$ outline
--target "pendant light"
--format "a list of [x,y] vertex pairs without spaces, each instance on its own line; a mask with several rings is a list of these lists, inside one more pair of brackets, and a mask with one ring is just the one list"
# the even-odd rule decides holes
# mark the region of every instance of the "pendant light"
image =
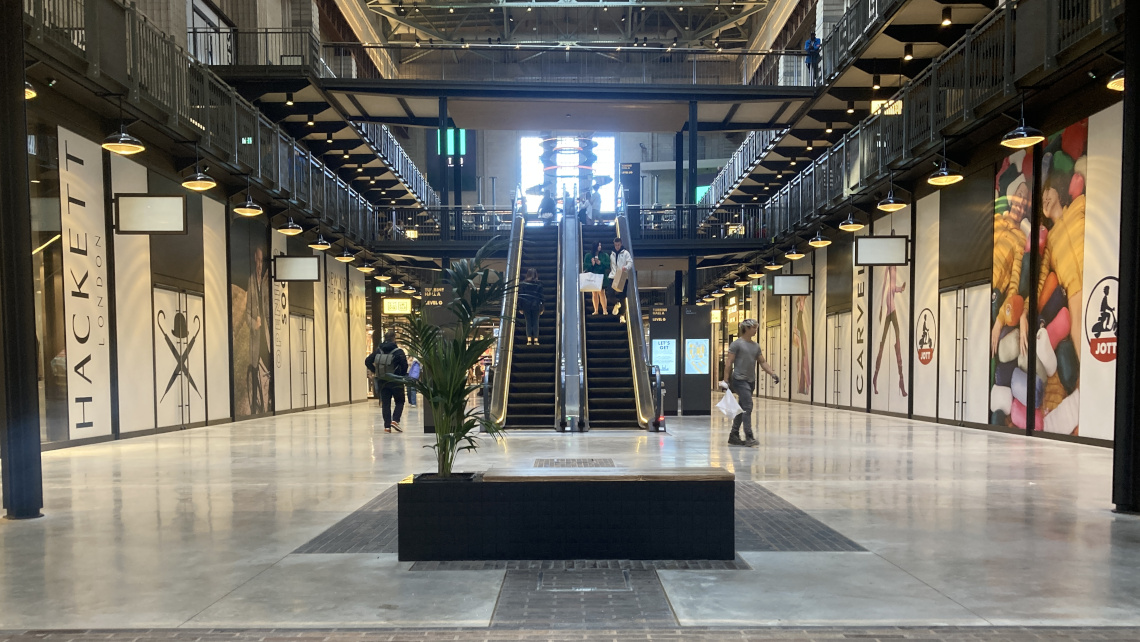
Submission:
[[183,180],[182,185],[186,188],[195,191],[206,191],[218,185],[210,176],[201,171],[198,146],[195,142],[196,163],[195,161],[195,172]]
[[753,280],[761,279],[764,275],[761,273],[755,271],[748,273],[748,277]]
[[401,290],[404,294],[413,294],[417,291],[412,287],[408,287]]
[[343,253],[334,257],[338,261],[344,263],[351,263],[355,258],[354,254],[350,252],[346,245],[344,249]]
[[725,296],[725,292],[720,291],[718,290],[719,291],[715,291],[710,295],[714,298],[721,298]]
[[244,203],[235,207],[233,212],[245,217],[255,217],[262,214],[264,210],[261,205],[253,201],[250,188],[251,184],[250,179],[247,175],[247,188],[246,193],[247,197]]
[[1024,99],[1022,99],[1021,108],[1021,117],[1020,124],[1012,130],[1004,135],[1001,141],[1001,145],[1009,148],[1018,149],[1024,149],[1046,140],[1041,131],[1035,128],[1027,126],[1024,114]]
[[31,83],[25,80],[25,92],[24,97],[26,100],[30,100],[36,98],[38,94],[37,92]]
[[865,228],[864,224],[853,218],[853,213],[849,213],[848,217],[838,226],[840,230],[851,232],[855,232]]
[[706,301],[702,299],[702,300],[697,301],[696,306],[701,307],[708,305],[707,301]]
[[826,237],[822,236],[821,231],[817,230],[816,235],[808,241],[808,244],[814,248],[821,248],[830,245],[832,241]]
[[910,61],[914,59],[914,48],[913,44],[908,43],[904,45],[904,50],[903,61]]
[[318,239],[308,245],[312,249],[321,251],[328,250],[332,245],[319,232]]
[[1120,70],[1111,77],[1106,85],[1108,89],[1123,92],[1125,88],[1125,79],[1124,70]]
[[746,279],[739,279],[735,281],[734,280],[734,284],[739,287],[744,287],[750,284],[750,280]]
[[943,143],[943,150],[941,162],[938,169],[934,173],[929,176],[927,180],[929,184],[940,187],[954,184],[960,181],[964,178],[961,174],[949,169],[946,154],[946,141],[944,138]]
[[276,230],[286,236],[295,236],[300,234],[303,232],[303,228],[298,224],[293,221],[292,217],[290,217],[285,225]]
[[361,272],[367,274],[374,272],[376,268],[370,264],[364,264],[356,267],[356,269]]
[[893,170],[890,174],[890,187],[887,196],[876,205],[878,209],[885,212],[894,212],[903,209],[907,206],[905,202],[895,197],[893,181]]
[[942,11],[942,19],[940,24],[944,27],[950,26],[953,24],[952,13],[952,7],[944,7]]
[[401,281],[397,280],[392,280],[388,285],[395,290],[399,290],[403,288],[405,284]]
[[785,254],[785,258],[791,261],[799,260],[805,256],[805,254],[801,252],[793,245]]
[[388,282],[392,280],[392,276],[389,274],[381,274],[376,277],[380,281],[384,282]]
[[120,130],[112,134],[105,138],[101,146],[111,152],[122,155],[131,155],[144,151],[145,147],[140,140],[126,132],[126,124],[123,118],[121,96],[119,100],[120,122]]
[[775,271],[780,270],[782,266],[774,261],[771,257],[768,262],[763,266],[765,270],[771,271]]
[[735,285],[729,284],[727,284],[721,289],[725,292],[734,292],[737,288]]

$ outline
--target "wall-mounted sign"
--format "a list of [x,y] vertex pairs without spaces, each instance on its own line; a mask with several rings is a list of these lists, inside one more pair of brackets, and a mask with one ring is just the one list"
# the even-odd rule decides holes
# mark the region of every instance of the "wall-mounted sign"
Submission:
[[710,323],[720,323],[722,320],[722,311],[718,309],[713,309],[715,310],[711,310],[711,316]]
[[118,194],[115,198],[115,230],[121,234],[187,234],[187,218],[185,195]]
[[383,301],[383,314],[390,315],[407,315],[412,313],[412,299],[408,298],[385,298]]
[[676,375],[676,341],[671,339],[654,339],[651,343],[652,347],[651,354],[652,365],[659,366],[661,375]]
[[685,374],[694,374],[705,375],[709,374],[709,366],[710,362],[709,353],[709,339],[685,339]]
[[1100,280],[1092,290],[1085,305],[1084,318],[1085,316],[1084,330],[1086,340],[1089,344],[1090,352],[1095,359],[1102,362],[1113,362],[1116,358],[1117,331],[1118,287],[1119,282],[1116,277],[1108,276]]
[[908,264],[908,248],[909,238],[905,236],[862,236],[855,239],[854,261],[855,265],[870,266],[900,266]]
[[273,258],[273,277],[276,282],[302,281],[309,282],[315,282],[320,280],[320,256],[294,256],[278,255]]
[[937,334],[937,321],[932,312],[929,308],[925,308],[919,313],[916,324],[917,344],[917,355],[919,362],[923,365],[929,365],[933,360],[936,348]]
[[774,275],[772,278],[772,292],[774,296],[806,296],[811,294],[811,275]]

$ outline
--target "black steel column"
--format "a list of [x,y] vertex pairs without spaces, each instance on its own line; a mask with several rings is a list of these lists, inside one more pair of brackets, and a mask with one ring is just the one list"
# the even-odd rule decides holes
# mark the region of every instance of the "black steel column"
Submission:
[[448,188],[447,153],[446,140],[448,125],[448,110],[446,97],[440,97],[438,105],[438,120],[437,149],[439,153],[437,174],[441,183],[436,187],[439,194],[441,208],[440,215],[441,235],[443,240],[450,240],[450,216],[448,211],[449,199]]
[[689,306],[697,304],[697,262],[696,255],[690,254],[688,258],[687,281],[687,286],[688,292],[687,297]]
[[1140,406],[1136,402],[1136,387],[1140,382],[1135,371],[1140,364],[1136,320],[1140,318],[1140,297],[1137,292],[1140,281],[1140,226],[1137,221],[1140,202],[1140,110],[1140,11],[1128,11],[1125,16],[1125,76],[1122,170],[1122,197],[1121,210],[1118,315],[1124,322],[1118,324],[1117,343],[1114,467],[1112,500],[1118,511],[1140,512]]
[[674,156],[675,164],[675,196],[674,203],[678,205],[684,202],[684,169],[683,164],[684,160],[684,131],[678,131],[675,136]]
[[688,139],[688,170],[687,189],[685,195],[685,204],[696,204],[697,178],[697,170],[698,132],[698,102],[692,99],[689,104]]
[[[460,134],[458,127],[448,134],[454,136],[455,153],[452,159],[453,163],[453,175],[452,180],[453,202],[456,207],[463,205],[462,190],[462,156],[459,154],[461,147],[459,138]],[[457,213],[455,226],[459,230],[461,221],[461,214]]]
[[25,76],[23,2],[3,2],[0,12],[0,185],[0,219],[5,237],[0,246],[0,296],[5,303],[0,309],[0,462],[3,503],[8,519],[39,518],[43,502],[37,371],[33,281],[31,250],[33,246],[28,172],[26,107],[24,93]]
[[683,291],[684,285],[684,273],[680,270],[675,271],[674,294],[673,301],[674,299],[674,305],[682,305],[684,301],[684,295]]

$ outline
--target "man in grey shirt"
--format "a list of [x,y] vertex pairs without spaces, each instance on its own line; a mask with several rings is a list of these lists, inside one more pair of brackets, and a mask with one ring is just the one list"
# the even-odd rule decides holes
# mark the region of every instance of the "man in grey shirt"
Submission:
[[[737,395],[738,401],[743,411],[734,418],[728,444],[735,446],[756,446],[758,443],[751,430],[751,415],[753,408],[753,392],[755,388],[755,369],[757,364],[779,384],[779,378],[764,358],[760,346],[752,339],[758,333],[758,322],[754,319],[746,319],[739,323],[739,338],[731,343],[725,362],[723,377],[721,384],[722,389],[730,390]],[[740,436],[741,425],[744,431],[744,440]]]

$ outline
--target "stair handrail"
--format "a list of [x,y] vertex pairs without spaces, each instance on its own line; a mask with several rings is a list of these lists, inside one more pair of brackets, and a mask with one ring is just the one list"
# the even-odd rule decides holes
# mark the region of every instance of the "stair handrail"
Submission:
[[494,365],[495,372],[492,378],[492,397],[490,407],[490,420],[501,425],[505,420],[511,372],[511,361],[514,345],[514,325],[518,311],[517,302],[517,285],[520,277],[523,239],[526,224],[525,217],[525,195],[520,184],[516,189],[515,199],[512,208],[512,220],[506,267],[504,274],[508,287],[502,303],[498,340],[496,346]]
[[582,270],[581,235],[580,222],[576,216],[563,216],[559,225],[558,262],[558,282],[560,289],[558,308],[556,350],[559,360],[559,375],[556,379],[556,428],[560,430],[581,430],[584,426],[584,414],[585,398],[584,381],[582,327],[584,320],[582,313],[582,298],[578,289],[578,276]]
[[[654,408],[648,372],[649,361],[642,318],[636,269],[631,269],[625,285],[625,300],[622,307],[626,320],[627,337],[629,342],[636,407],[639,426],[644,429],[650,429],[657,418],[654,414]],[[624,248],[630,252],[631,256],[635,256],[628,218],[624,212],[615,219],[616,226]]]

